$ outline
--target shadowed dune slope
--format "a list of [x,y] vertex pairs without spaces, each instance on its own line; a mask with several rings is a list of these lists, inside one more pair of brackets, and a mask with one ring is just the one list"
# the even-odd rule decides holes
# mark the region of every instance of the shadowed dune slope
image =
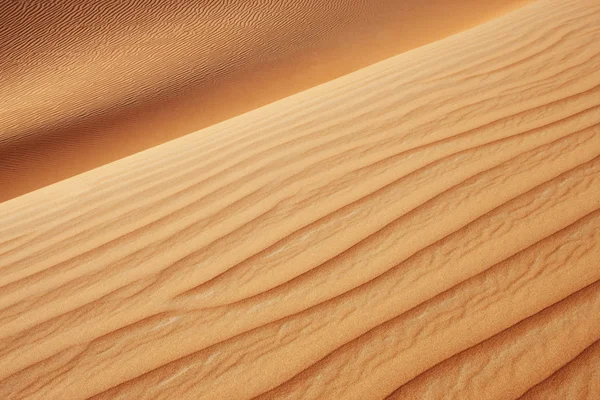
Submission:
[[142,0],[124,2],[120,0],[20,0],[0,2],[0,202],[202,128],[405,51],[476,25],[529,2],[525,0],[455,0],[353,0],[347,1],[297,0]]
[[543,393],[563,391],[576,398],[594,398],[600,316],[600,2],[593,0],[541,0],[483,25],[405,53],[234,118],[0,204],[0,399],[323,399],[440,398],[475,399],[546,398]]

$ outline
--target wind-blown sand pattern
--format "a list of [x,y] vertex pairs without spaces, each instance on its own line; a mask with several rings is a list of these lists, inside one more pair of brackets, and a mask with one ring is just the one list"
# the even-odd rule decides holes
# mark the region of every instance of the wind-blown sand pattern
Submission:
[[600,149],[600,2],[595,0],[541,0],[471,29],[417,48],[217,124],[0,204],[0,399],[426,399],[597,398],[600,393]]
[[401,52],[448,36],[514,9],[531,0],[425,0],[353,0],[349,1],[283,0],[139,0],[133,1],[111,0],[17,0],[0,2],[0,201],[6,200],[213,124],[353,71]]

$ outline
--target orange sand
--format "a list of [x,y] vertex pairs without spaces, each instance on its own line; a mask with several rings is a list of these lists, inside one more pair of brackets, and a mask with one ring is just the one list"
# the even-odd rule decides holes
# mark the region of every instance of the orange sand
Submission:
[[131,2],[116,0],[37,0],[27,6],[11,1],[0,2],[0,196],[3,201],[213,124],[402,52],[460,31],[513,9],[531,0],[456,0],[357,0],[348,2],[279,0],[231,1],[148,0]]
[[540,0],[480,26],[412,50],[225,121],[0,204],[0,399],[513,399],[596,399],[598,391],[600,312],[600,2],[595,0]]

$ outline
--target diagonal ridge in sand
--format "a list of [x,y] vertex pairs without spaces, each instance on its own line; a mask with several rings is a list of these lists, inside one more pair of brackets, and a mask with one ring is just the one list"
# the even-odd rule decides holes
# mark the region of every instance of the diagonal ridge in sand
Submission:
[[0,207],[0,397],[7,398],[341,398],[434,398],[453,394],[458,398],[477,398],[485,386],[488,398],[539,397],[572,382],[562,393],[591,394],[600,330],[600,270],[600,114],[599,103],[600,3],[590,0],[543,0],[477,28],[406,53],[228,121],[4,203]]
[[199,1],[175,0],[98,1],[92,0],[21,0],[0,2],[0,164],[0,202],[235,116],[405,51],[459,32],[517,8],[532,0],[457,0],[450,2],[443,0],[374,0],[328,1],[305,0]]

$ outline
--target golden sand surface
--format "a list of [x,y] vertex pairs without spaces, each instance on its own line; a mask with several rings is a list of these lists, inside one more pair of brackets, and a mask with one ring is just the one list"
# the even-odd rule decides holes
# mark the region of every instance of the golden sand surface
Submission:
[[597,399],[599,393],[600,335],[600,0],[539,0],[476,27],[432,42],[224,121],[12,199],[0,204],[0,399],[519,399]]
[[181,136],[338,77],[407,50],[445,37],[512,10],[531,0],[359,0],[341,1],[319,0],[101,0],[9,0],[0,2],[0,202]]

